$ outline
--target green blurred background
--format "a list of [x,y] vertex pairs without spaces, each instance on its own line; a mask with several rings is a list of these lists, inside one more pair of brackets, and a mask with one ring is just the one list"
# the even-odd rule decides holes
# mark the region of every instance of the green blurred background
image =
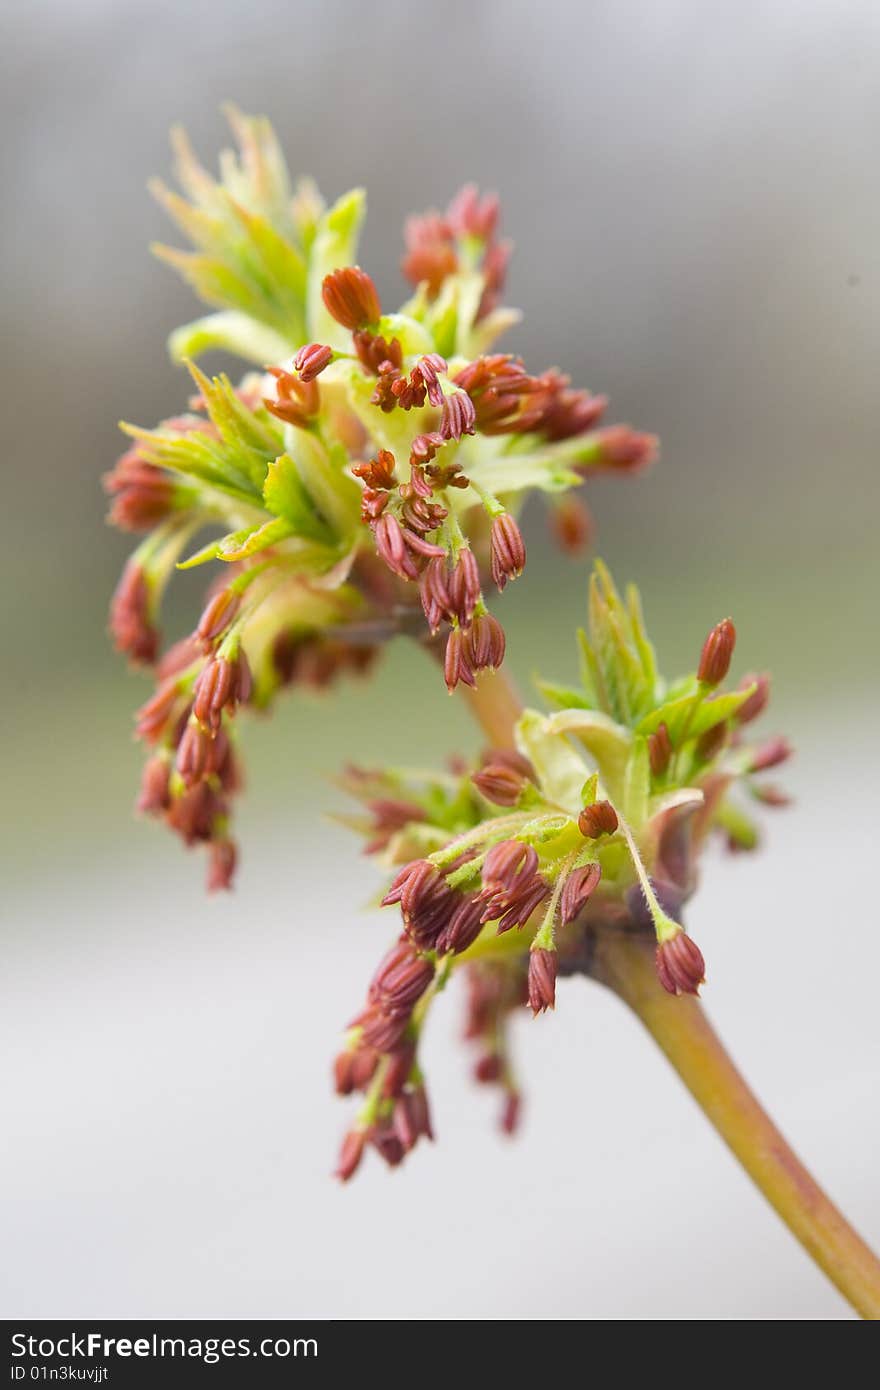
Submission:
[[[573,983],[523,1054],[535,1115],[516,1149],[488,1133],[490,1103],[468,1090],[465,1065],[437,1033],[442,1146],[392,1179],[374,1172],[341,1196],[324,1178],[345,1109],[326,1098],[326,1061],[390,927],[357,911],[376,883],[346,835],[319,818],[342,804],[324,776],[386,739],[395,760],[432,758],[477,743],[460,708],[408,651],[393,649],[375,681],[319,703],[296,699],[246,732],[249,786],[240,821],[244,864],[233,900],[204,900],[201,862],[129,815],[140,763],[129,716],[147,689],[107,648],[106,605],[127,548],[104,524],[99,479],[121,449],[118,418],[150,424],[183,403],[187,383],[165,356],[166,333],[193,314],[189,293],[146,252],[149,240],[174,237],[144,190],[148,175],[168,172],[167,127],[181,120],[208,161],[227,138],[218,105],[227,98],[274,118],[294,172],[311,172],[328,196],[363,182],[371,206],[361,256],[388,303],[402,296],[399,231],[406,211],[443,203],[465,178],[501,192],[505,232],[517,242],[507,296],[526,316],[507,342],[536,369],[554,362],[612,401],[609,416],[661,434],[662,461],[646,478],[590,483],[583,492],[599,519],[599,548],[620,579],[637,579],[665,668],[692,665],[708,625],[730,612],[740,629],[739,667],[774,671],[772,725],[797,739],[796,808],[768,825],[768,850],[753,861],[714,864],[693,913],[711,966],[710,1001],[746,1061],[840,1197],[880,1235],[871,1164],[877,1157],[874,991],[878,954],[870,903],[876,706],[877,501],[876,368],[880,15],[870,3],[542,3],[356,4],[43,0],[3,7],[3,333],[4,943],[10,1130],[4,1200],[6,1314],[703,1317],[838,1317],[846,1313],[759,1204],[643,1041],[597,990]],[[553,553],[539,504],[527,514],[528,572],[498,603],[517,680],[574,673],[573,630],[584,614],[585,568]],[[458,1204],[443,1233],[425,1226],[423,1202],[452,1173]],[[197,586],[185,581],[170,605],[168,628],[182,633],[196,614]],[[399,1212],[391,1237],[370,1225],[379,1192],[383,1211]],[[670,1214],[684,1202],[699,1214],[685,1234]],[[444,1285],[431,1307],[417,1293],[426,1278]],[[540,1254],[549,1279],[522,1283]],[[480,1277],[460,1268],[477,1242]],[[431,1255],[411,1241],[427,1228]]]

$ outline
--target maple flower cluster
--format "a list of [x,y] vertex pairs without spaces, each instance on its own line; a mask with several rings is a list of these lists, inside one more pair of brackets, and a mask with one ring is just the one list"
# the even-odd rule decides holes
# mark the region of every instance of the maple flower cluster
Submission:
[[791,750],[780,737],[754,741],[748,734],[770,698],[767,676],[745,676],[736,689],[724,691],[737,634],[729,618],[714,626],[704,644],[696,671],[669,684],[659,675],[635,588],[622,600],[604,566],[598,563],[590,587],[588,632],[580,634],[581,686],[540,685],[555,713],[524,712],[516,731],[517,749],[488,751],[477,769],[438,775],[349,770],[346,787],[364,806],[364,815],[349,822],[366,837],[367,849],[396,871],[382,902],[400,914],[400,936],[379,965],[334,1068],[340,1094],[364,1093],[360,1110],[343,1143],[337,1173],[349,1179],[370,1145],[392,1166],[433,1130],[418,1049],[431,1002],[455,971],[464,971],[468,987],[467,1037],[478,1049],[474,1077],[503,1091],[501,1126],[511,1132],[521,1104],[508,1041],[509,1018],[527,1007],[535,1016],[555,1006],[557,977],[588,970],[592,940],[599,929],[654,934],[658,981],[672,994],[696,994],[705,977],[703,954],[681,924],[682,908],[694,890],[700,853],[711,832],[721,834],[731,848],[752,848],[757,832],[742,803],[742,793],[772,807],[787,799],[761,775],[784,761]]
[[[409,219],[402,267],[414,292],[398,312],[384,312],[374,281],[356,262],[365,195],[356,189],[328,207],[308,179],[293,186],[269,122],[229,110],[240,153],[225,152],[218,181],[200,165],[182,132],[174,136],[180,194],[157,182],[153,190],[195,249],[155,248],[214,311],[172,334],[170,352],[189,367],[194,385],[184,411],[152,429],[123,425],[132,442],[105,481],[114,525],[146,535],[128,561],[112,602],[110,624],[116,645],[134,663],[154,669],[157,690],[137,714],[137,733],[149,749],[138,806],[167,823],[186,843],[209,846],[209,886],[229,887],[237,854],[230,830],[231,802],[241,781],[236,750],[236,715],[242,707],[266,708],[285,685],[327,686],[342,674],[366,671],[387,636],[421,626],[426,638],[445,642],[444,676],[450,691],[502,663],[505,633],[485,598],[522,573],[527,553],[517,518],[529,492],[547,494],[558,544],[573,550],[589,535],[589,515],[570,495],[587,475],[603,469],[632,473],[652,460],[657,441],[626,426],[603,426],[606,399],[576,388],[555,368],[533,375],[516,355],[493,350],[498,336],[519,318],[500,303],[510,246],[498,237],[498,201],[466,186],[443,212]],[[163,595],[174,572],[213,562],[220,565],[191,636],[163,651],[159,620]],[[236,354],[250,366],[238,383],[202,372],[195,360],[211,349]]]

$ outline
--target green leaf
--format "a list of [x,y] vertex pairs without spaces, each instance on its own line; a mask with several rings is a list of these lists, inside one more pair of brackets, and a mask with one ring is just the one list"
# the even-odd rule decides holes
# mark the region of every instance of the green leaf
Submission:
[[205,316],[174,331],[168,339],[169,352],[175,363],[196,358],[206,351],[217,350],[230,352],[260,367],[281,362],[290,352],[290,342],[274,330],[258,322],[249,315],[233,310],[229,310]]
[[546,722],[547,734],[557,736],[570,733],[586,748],[597,766],[601,780],[613,799],[619,798],[623,790],[625,773],[632,745],[632,733],[600,711],[570,709],[551,716]]
[[267,509],[277,516],[285,518],[289,522],[294,533],[327,543],[332,543],[333,537],[327,526],[316,512],[309,492],[304,485],[296,465],[288,454],[282,454],[268,465],[263,491],[263,496]]
[[534,710],[525,710],[516,727],[516,740],[519,751],[531,761],[536,770],[540,784],[548,799],[576,816],[581,808],[580,793],[588,770],[580,756],[564,738],[559,737],[554,724],[561,716],[554,716],[549,719]]
[[646,735],[655,731],[661,723],[666,723],[672,745],[676,747],[684,734],[687,739],[697,738],[710,729],[731,718],[757,688],[754,684],[744,689],[703,698],[694,710],[697,684],[694,680],[694,692],[665,702],[642,719],[636,728],[639,733]]
[[573,687],[546,681],[536,677],[534,682],[537,688],[548,702],[560,709],[578,708],[583,709],[591,708],[589,700],[585,698],[584,693]]
[[249,557],[292,536],[294,530],[284,517],[277,517],[256,528],[233,533],[225,537],[218,543],[217,558],[227,562],[235,562]]
[[624,775],[623,807],[626,818],[633,825],[640,826],[646,818],[650,791],[650,765],[646,739],[639,737],[634,740]]

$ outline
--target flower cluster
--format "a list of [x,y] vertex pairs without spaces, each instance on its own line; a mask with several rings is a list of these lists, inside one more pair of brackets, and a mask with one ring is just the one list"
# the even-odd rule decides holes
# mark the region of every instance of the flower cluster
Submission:
[[[155,668],[158,690],[138,716],[138,733],[152,747],[139,806],[167,821],[187,842],[211,845],[210,883],[228,886],[236,855],[229,833],[229,802],[239,780],[234,753],[234,718],[240,706],[266,707],[280,687],[296,681],[326,687],[340,672],[364,670],[384,636],[422,622],[425,638],[445,634],[445,683],[470,685],[504,658],[504,632],[484,596],[521,574],[527,555],[517,516],[530,491],[549,496],[560,546],[573,549],[588,536],[589,519],[568,495],[591,471],[634,471],[652,459],[657,441],[626,426],[602,426],[605,399],[576,389],[556,368],[532,375],[517,356],[494,351],[495,340],[519,317],[499,303],[510,246],[498,238],[498,202],[466,187],[443,214],[426,214],[407,223],[404,268],[416,291],[397,313],[385,313],[372,278],[355,263],[365,197],[356,189],[328,207],[306,179],[293,187],[270,125],[232,110],[229,114],[241,152],[224,154],[219,182],[200,165],[181,132],[174,136],[181,195],[157,183],[153,190],[195,249],[156,248],[214,311],[172,334],[172,357],[188,363],[195,386],[186,411],[150,430],[124,425],[133,442],[106,480],[113,524],[146,535],[126,566],[110,610],[114,642],[133,662]],[[163,653],[159,609],[174,569],[211,563],[222,568],[192,637]],[[236,354],[251,366],[239,383],[201,372],[194,360],[213,348]],[[207,528],[212,538],[188,555],[197,534]]]
[[555,1005],[557,976],[586,969],[593,935],[603,929],[653,933],[659,982],[672,994],[696,994],[705,977],[703,955],[680,923],[683,905],[695,889],[698,857],[710,832],[719,832],[733,848],[752,847],[756,831],[736,799],[737,788],[769,806],[783,803],[781,794],[766,788],[760,774],[784,760],[790,750],[781,738],[752,742],[749,729],[769,701],[768,678],[747,675],[734,690],[724,690],[737,635],[729,618],[712,628],[694,673],[668,684],[659,675],[634,588],[622,600],[605,568],[598,563],[590,585],[589,632],[581,635],[582,678],[578,689],[541,684],[556,713],[524,712],[517,729],[517,750],[489,750],[476,770],[435,776],[350,771],[346,784],[366,812],[354,825],[396,873],[382,903],[400,912],[401,935],[370,985],[365,1008],[352,1023],[336,1067],[337,1090],[364,1092],[364,1101],[343,1148],[338,1174],[349,1178],[370,1143],[393,1165],[431,1128],[418,1050],[430,1001],[455,970],[464,969],[470,990],[466,1035],[480,1045],[476,1076],[503,1089],[502,1124],[510,1131],[520,1106],[505,1029],[510,1013],[527,1006],[535,1016]]

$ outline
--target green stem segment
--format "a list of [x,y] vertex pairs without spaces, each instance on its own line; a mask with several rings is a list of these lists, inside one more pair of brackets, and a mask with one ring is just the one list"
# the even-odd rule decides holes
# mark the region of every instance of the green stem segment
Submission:
[[656,1041],[706,1115],[775,1210],[816,1263],[863,1318],[880,1321],[880,1262],[811,1176],[749,1088],[734,1065],[696,998],[671,996],[659,986],[653,966],[653,947],[648,941],[608,931],[598,935],[594,973],[627,1003]]
[[[761,1191],[810,1256],[863,1318],[880,1321],[880,1262],[808,1172],[738,1072],[695,997],[672,997],[659,985],[653,965],[654,943],[644,938],[610,931],[598,933],[592,974],[626,1002],[658,1044],[704,1112]],[[472,713],[495,748],[514,748],[514,728],[522,709],[518,696],[502,671],[481,677],[476,691],[466,691]]]

